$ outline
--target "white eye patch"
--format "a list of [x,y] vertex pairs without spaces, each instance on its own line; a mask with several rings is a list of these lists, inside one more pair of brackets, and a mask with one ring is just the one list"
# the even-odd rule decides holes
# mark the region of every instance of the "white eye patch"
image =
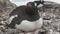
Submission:
[[43,4],[40,4],[37,6],[38,8],[43,7]]
[[43,7],[43,4],[36,5],[38,4],[36,3],[33,4],[36,6],[37,6],[37,8]]
[[35,6],[37,6],[37,3],[34,3]]
[[7,24],[10,24],[13,19],[13,18],[18,17],[18,15],[14,15],[10,17],[8,21],[10,22]]

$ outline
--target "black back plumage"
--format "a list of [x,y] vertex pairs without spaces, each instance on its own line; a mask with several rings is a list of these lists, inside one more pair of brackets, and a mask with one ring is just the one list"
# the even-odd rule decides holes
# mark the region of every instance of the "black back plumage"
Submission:
[[38,20],[40,18],[37,7],[35,6],[34,6],[31,8],[28,7],[23,5],[23,6],[18,7],[12,11],[10,15],[9,14],[10,17],[16,15],[17,13],[18,17],[15,17],[8,26],[8,27],[13,28],[15,28],[15,25],[18,24],[18,25],[22,23],[20,22],[24,20],[32,21],[30,22]]

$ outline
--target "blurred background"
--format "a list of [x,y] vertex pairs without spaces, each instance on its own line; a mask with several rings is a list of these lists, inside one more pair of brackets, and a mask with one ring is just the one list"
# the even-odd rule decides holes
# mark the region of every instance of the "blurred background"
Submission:
[[[16,4],[17,6],[24,5],[28,2],[30,2],[31,1],[31,2],[36,0],[9,0],[11,1],[11,2]],[[46,1],[50,1],[55,2],[60,4],[60,0],[43,0]]]
[[[39,8],[40,15],[42,15],[46,20],[44,20],[43,28],[40,29],[42,30],[39,30],[38,34],[41,34],[43,32],[45,34],[60,34],[60,0],[44,0],[44,6]],[[8,23],[9,14],[17,7],[22,5],[26,5],[26,3],[31,1],[31,2],[36,0],[0,0],[0,34],[7,34],[6,31],[6,23]],[[9,32],[8,34],[10,34]],[[48,19],[49,20],[47,20],[47,19]]]

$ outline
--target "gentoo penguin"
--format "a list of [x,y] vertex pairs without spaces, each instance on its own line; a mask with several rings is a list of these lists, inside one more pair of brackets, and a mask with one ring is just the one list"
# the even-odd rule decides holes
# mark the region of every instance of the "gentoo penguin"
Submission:
[[37,5],[34,4],[34,2],[28,2],[26,6],[24,5],[18,7],[11,12],[9,16],[10,18],[9,17],[9,22],[8,27],[14,29],[20,29],[21,31],[28,32],[35,31],[37,29],[41,28],[41,27],[43,24],[43,19],[44,18],[40,17],[38,10],[38,8],[36,7],[40,5],[35,6]]

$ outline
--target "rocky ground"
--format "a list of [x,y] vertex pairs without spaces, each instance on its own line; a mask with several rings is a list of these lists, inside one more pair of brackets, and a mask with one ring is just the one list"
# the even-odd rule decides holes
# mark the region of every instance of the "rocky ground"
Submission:
[[[60,4],[58,4],[54,2],[45,1],[44,6],[40,8],[40,11],[39,12],[40,12],[40,15],[42,15],[45,18],[43,26],[41,29],[36,31],[35,33],[37,33],[37,34],[60,34]],[[17,7],[15,4],[11,3],[9,0],[5,0],[5,1],[4,0],[0,0],[0,34],[11,34],[10,32],[13,32],[13,31],[15,32],[13,28],[13,31],[10,30],[7,32],[7,29],[6,29],[6,24],[8,21],[7,21],[9,17],[10,12],[12,12],[12,10]],[[18,31],[17,29],[16,31]],[[22,34],[20,33],[20,34]],[[9,31],[10,31],[10,32]],[[16,34],[16,33],[15,34]]]

